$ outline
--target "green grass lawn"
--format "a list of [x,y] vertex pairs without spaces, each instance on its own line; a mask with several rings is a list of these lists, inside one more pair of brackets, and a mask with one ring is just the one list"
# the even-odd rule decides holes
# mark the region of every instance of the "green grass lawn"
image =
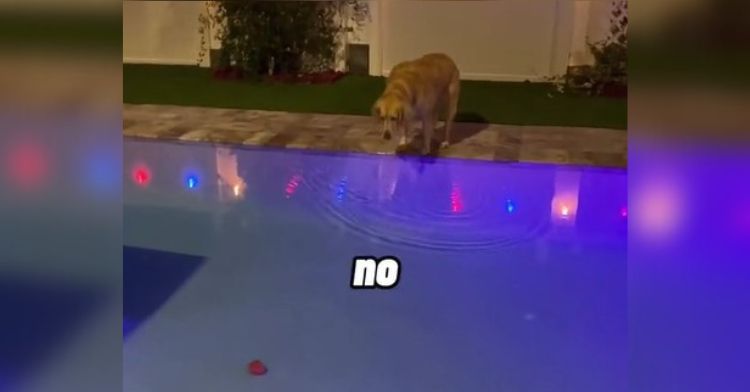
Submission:
[[[290,85],[245,81],[225,81],[212,79],[211,70],[192,66],[173,66],[124,64],[123,69],[123,102],[137,104],[161,104],[323,113],[369,115],[373,103],[384,87],[384,79],[379,77],[359,76],[348,76],[332,85]],[[541,83],[490,82],[484,81],[463,81],[460,102],[458,121],[477,121],[481,119],[498,124],[575,126],[625,129],[627,124],[627,100],[579,95],[554,93],[552,99],[547,95],[553,91],[550,85]]]

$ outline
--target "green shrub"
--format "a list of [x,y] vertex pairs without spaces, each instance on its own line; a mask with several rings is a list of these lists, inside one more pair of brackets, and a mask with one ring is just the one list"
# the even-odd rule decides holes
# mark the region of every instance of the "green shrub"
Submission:
[[613,0],[612,5],[612,13],[610,17],[610,30],[608,35],[604,40],[594,43],[589,43],[588,46],[594,58],[594,64],[590,66],[580,66],[571,68],[565,76],[556,76],[546,79],[554,84],[558,92],[562,93],[567,90],[584,92],[590,95],[608,95],[621,96],[626,94],[628,74],[627,65],[627,35],[628,21],[626,0]]
[[594,57],[595,61],[589,76],[589,82],[594,94],[601,95],[604,89],[611,86],[622,87],[627,87],[627,31],[628,25],[627,4],[626,0],[615,0],[613,3],[613,9],[610,21],[610,33],[606,39],[600,42],[589,44],[589,47]]
[[283,73],[296,74],[302,72],[323,70],[332,68],[335,62],[340,35],[350,30],[345,20],[350,19],[359,24],[363,23],[368,11],[366,3],[352,0],[341,1],[211,1],[207,2],[207,13],[200,16],[202,42],[201,61],[206,51],[205,34],[207,29],[215,29],[222,46],[218,67],[234,66],[248,73],[257,75]]

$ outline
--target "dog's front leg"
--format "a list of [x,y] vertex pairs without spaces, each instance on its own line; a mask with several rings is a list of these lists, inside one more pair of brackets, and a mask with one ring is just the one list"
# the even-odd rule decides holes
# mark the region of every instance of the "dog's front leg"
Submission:
[[430,116],[423,121],[423,131],[424,145],[422,150],[422,154],[425,155],[429,154],[431,151],[431,146],[432,138],[437,121],[437,116]]
[[407,119],[403,121],[403,123],[401,127],[401,136],[399,142],[399,147],[403,147],[407,145],[408,143],[408,138],[411,133],[411,123],[412,122]]

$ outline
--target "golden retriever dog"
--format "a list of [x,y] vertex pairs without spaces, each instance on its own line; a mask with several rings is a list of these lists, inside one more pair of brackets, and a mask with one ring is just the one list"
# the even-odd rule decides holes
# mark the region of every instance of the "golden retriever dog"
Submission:
[[421,121],[423,129],[424,145],[421,153],[426,154],[430,153],[432,137],[440,114],[445,115],[445,139],[440,146],[447,147],[450,143],[450,133],[457,110],[460,88],[459,71],[453,60],[445,54],[434,53],[426,55],[418,59],[400,63],[393,68],[387,80],[385,90],[374,105],[373,112],[383,123],[382,137],[389,140],[392,133],[400,132],[399,147],[405,146],[410,135],[413,121]]

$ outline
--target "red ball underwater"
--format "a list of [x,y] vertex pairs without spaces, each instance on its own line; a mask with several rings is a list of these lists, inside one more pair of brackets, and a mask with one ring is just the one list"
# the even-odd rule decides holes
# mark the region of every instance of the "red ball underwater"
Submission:
[[263,375],[267,373],[267,369],[264,363],[259,360],[254,360],[248,364],[248,371],[253,375],[260,376],[258,375]]

